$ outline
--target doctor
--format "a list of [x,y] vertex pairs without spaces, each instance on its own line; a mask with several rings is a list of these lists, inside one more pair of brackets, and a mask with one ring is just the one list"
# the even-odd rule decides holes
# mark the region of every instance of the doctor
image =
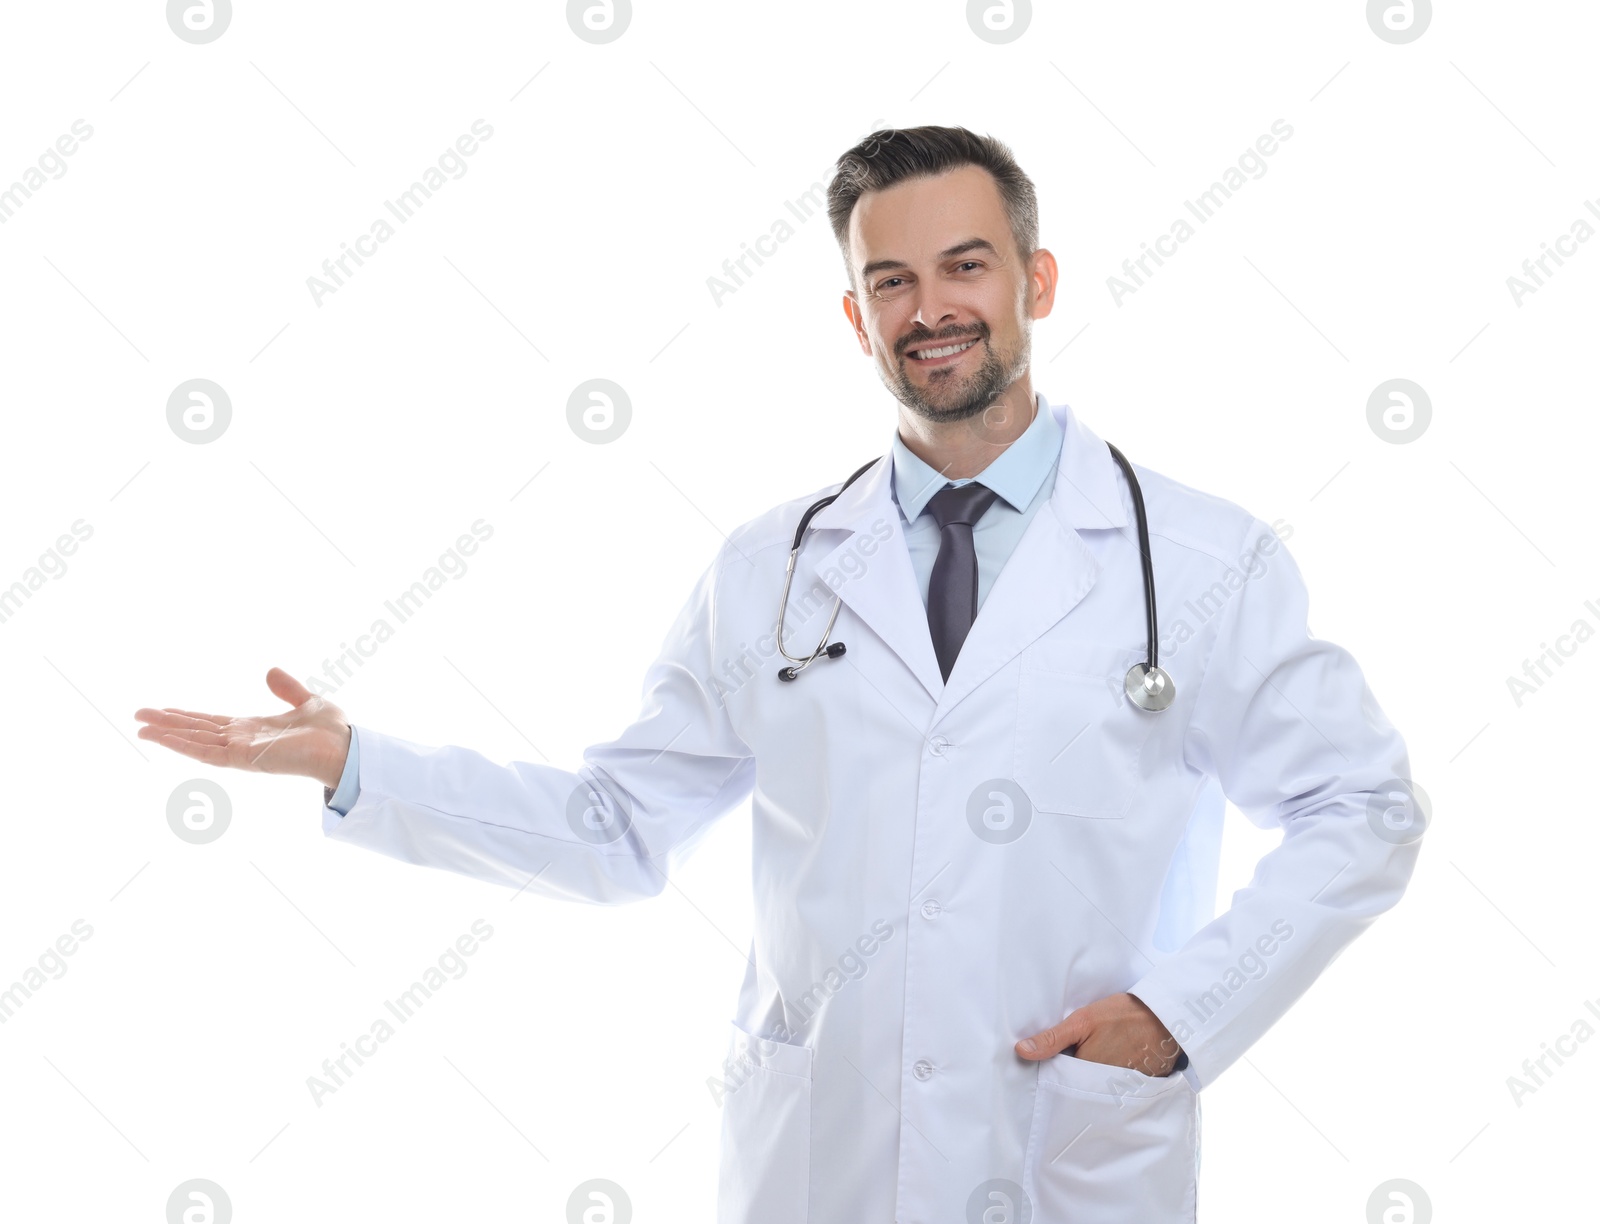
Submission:
[[[1253,1045],[1372,920],[1399,901],[1417,857],[1422,818],[1411,809],[1406,748],[1346,651],[1308,631],[1306,587],[1274,529],[1238,506],[1138,467],[1170,706],[1141,709],[1124,677],[1147,658],[1147,615],[1135,494],[1104,440],[1030,384],[1030,325],[1052,309],[1058,264],[1039,244],[1034,187],[1001,143],[956,127],[879,131],[839,158],[827,203],[850,279],[842,304],[858,342],[900,407],[890,449],[839,491],[860,457],[840,455],[841,480],[779,505],[735,529],[699,577],[644,678],[640,716],[572,770],[411,743],[360,725],[276,667],[267,683],[293,710],[259,719],[141,708],[141,736],[208,763],[321,778],[325,834],[400,859],[558,898],[619,903],[655,896],[716,819],[751,800],[756,931],[728,1037],[719,1214],[722,1224],[1025,1222],[1163,1224],[1196,1219],[1200,1093]],[[1221,915],[1213,916],[1224,795],[1255,823],[1285,834]],[[808,522],[795,557],[780,654],[772,629],[801,515],[834,493]],[[825,639],[838,644],[785,681],[777,672]]]

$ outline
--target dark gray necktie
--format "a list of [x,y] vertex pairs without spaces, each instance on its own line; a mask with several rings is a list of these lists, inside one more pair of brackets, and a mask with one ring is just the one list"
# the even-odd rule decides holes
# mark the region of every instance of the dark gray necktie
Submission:
[[926,616],[943,679],[947,680],[977,612],[978,571],[971,526],[979,520],[997,497],[996,492],[973,481],[961,486],[947,485],[930,499],[926,507],[940,528],[940,544],[930,577]]

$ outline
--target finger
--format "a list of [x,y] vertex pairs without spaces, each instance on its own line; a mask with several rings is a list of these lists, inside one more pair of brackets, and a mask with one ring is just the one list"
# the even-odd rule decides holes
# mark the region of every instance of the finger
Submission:
[[214,765],[225,766],[229,764],[227,749],[218,746],[190,740],[181,735],[156,729],[144,728],[138,734],[140,738],[147,738],[183,755]]
[[176,714],[212,723],[219,726],[233,721],[233,716],[202,712],[173,707],[163,707],[164,712]]
[[181,729],[200,729],[220,731],[223,725],[230,720],[217,720],[214,716],[204,715],[192,712],[169,709],[162,710],[142,709],[135,712],[135,718],[148,724],[164,728]]
[[281,668],[273,667],[266,675],[267,684],[274,694],[297,708],[314,695],[299,681]]
[[226,747],[230,738],[224,733],[204,728],[182,728],[155,726],[146,726],[137,731],[137,737],[164,743],[166,737],[176,738],[186,743],[203,744],[215,747]]
[[1038,1060],[1051,1057],[1087,1038],[1090,1031],[1089,1019],[1080,1008],[1057,1024],[1039,1032],[1017,1043],[1016,1052],[1026,1059]]

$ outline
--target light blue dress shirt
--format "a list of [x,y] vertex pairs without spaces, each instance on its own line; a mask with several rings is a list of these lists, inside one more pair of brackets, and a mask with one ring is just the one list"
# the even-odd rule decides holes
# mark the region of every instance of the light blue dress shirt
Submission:
[[1033,423],[975,477],[948,480],[909,450],[896,431],[893,443],[893,489],[924,608],[941,535],[933,515],[923,513],[930,498],[947,484],[959,487],[975,480],[1000,495],[973,527],[973,540],[978,570],[978,602],[979,608],[1038,508],[1049,498],[1055,482],[1046,478],[1054,473],[1061,455],[1062,431],[1040,393]]
[[[892,446],[892,488],[924,608],[941,533],[932,515],[922,513],[931,497],[947,484],[961,486],[975,479],[999,495],[972,530],[978,570],[978,602],[980,608],[998,575],[1038,508],[1049,498],[1055,482],[1048,478],[1056,469],[1061,455],[1062,431],[1041,394],[1036,394],[1036,413],[1030,426],[975,477],[948,480],[911,452],[895,430]],[[328,805],[343,816],[359,795],[359,741],[353,730],[346,763]]]
[[348,812],[358,796],[359,754],[358,740],[353,727],[346,761],[338,784],[331,797],[327,801],[328,805],[342,816]]

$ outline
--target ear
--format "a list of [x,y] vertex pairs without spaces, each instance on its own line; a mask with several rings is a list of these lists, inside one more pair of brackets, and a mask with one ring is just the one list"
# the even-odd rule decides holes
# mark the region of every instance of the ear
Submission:
[[1058,268],[1053,254],[1046,249],[1041,248],[1035,252],[1030,261],[1029,309],[1031,318],[1040,319],[1048,316],[1052,310],[1058,278]]
[[841,305],[855,332],[863,353],[870,356],[872,352],[871,344],[856,297],[854,290],[846,290],[842,298]]

